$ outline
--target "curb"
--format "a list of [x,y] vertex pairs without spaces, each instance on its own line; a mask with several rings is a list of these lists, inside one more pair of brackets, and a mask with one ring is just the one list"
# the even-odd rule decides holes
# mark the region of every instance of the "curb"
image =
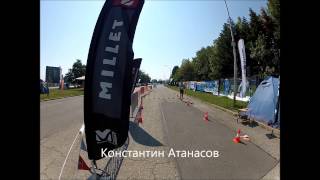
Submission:
[[39,101],[42,102],[54,100],[62,99],[70,97],[82,96],[84,95],[76,95],[72,96],[61,97],[50,99],[45,99]]

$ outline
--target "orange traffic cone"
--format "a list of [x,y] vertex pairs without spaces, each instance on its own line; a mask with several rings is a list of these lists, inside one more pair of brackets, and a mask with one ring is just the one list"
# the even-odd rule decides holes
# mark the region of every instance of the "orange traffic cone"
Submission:
[[143,119],[141,114],[138,118],[138,123],[143,123]]
[[203,119],[206,121],[210,121],[208,119],[208,112],[205,112],[204,115]]
[[237,132],[236,136],[237,137],[233,138],[233,142],[236,143],[237,143],[241,142],[240,135],[240,128]]
[[141,110],[140,110],[137,115],[137,119],[138,123],[143,123],[142,112]]
[[240,137],[235,137],[234,139],[233,137],[233,142],[237,143],[241,142]]

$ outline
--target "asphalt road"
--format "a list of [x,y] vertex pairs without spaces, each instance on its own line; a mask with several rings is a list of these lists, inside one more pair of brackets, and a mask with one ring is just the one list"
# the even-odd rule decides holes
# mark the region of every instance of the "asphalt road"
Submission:
[[[156,97],[160,105],[152,111],[162,112],[162,130],[166,137],[167,144],[175,150],[218,150],[221,155],[217,158],[176,158],[177,165],[179,173],[182,179],[260,179],[265,175],[277,164],[277,160],[271,156],[262,149],[250,142],[243,142],[246,144],[233,144],[232,139],[235,135],[236,131],[220,123],[217,119],[225,116],[209,114],[209,122],[205,122],[202,118],[204,114],[200,110],[193,106],[188,106],[176,98],[176,93],[162,86],[155,87],[150,97]],[[83,96],[77,96],[63,99],[41,102],[41,117],[40,121],[41,125],[41,169],[41,179],[46,179],[51,178],[56,179],[58,175],[65,156],[72,141],[83,121]]]
[[277,164],[277,160],[275,159],[263,150],[251,142],[245,142],[242,144],[235,144],[232,140],[236,133],[234,129],[229,128],[218,121],[219,116],[209,115],[209,122],[203,121],[203,112],[192,106],[188,106],[180,100],[173,100],[167,97],[174,97],[172,91],[166,88],[159,88],[153,92],[158,93],[165,97],[160,106],[163,112],[164,126],[167,132],[167,139],[170,146],[175,150],[218,150],[220,155],[218,158],[176,158],[181,177],[183,179],[260,179],[264,176]]
[[[70,97],[62,99],[52,100],[48,101],[44,101],[40,103],[40,179],[58,179],[61,170],[65,159],[71,145],[79,131],[80,128],[83,122],[83,96],[77,96],[75,97]],[[74,148],[72,148],[68,160],[65,165],[65,172],[61,178],[68,179],[74,175],[76,171],[77,160],[79,152],[79,146],[78,148],[80,138],[77,138],[78,141],[75,144]]]
[[83,122],[83,96],[78,96],[74,97],[70,97],[56,100],[47,101],[40,102],[40,136],[41,140],[44,138],[49,137],[54,134],[71,128],[76,128],[80,127]]

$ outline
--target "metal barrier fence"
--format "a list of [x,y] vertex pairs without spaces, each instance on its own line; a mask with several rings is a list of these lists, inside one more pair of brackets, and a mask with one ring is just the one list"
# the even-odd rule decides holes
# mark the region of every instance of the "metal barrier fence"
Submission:
[[139,91],[137,91],[133,93],[131,97],[131,102],[130,111],[130,115],[133,116],[134,112],[137,108],[139,104]]

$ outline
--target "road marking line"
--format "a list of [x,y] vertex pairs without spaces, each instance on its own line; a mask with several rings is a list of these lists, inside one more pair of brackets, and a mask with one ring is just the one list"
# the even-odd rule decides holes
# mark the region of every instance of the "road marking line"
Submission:
[[73,142],[68,152],[64,162],[61,169],[59,177],[59,180],[61,179],[61,176],[65,165],[68,157],[75,142],[80,133],[82,133],[83,128],[84,130],[84,125],[82,125]]

